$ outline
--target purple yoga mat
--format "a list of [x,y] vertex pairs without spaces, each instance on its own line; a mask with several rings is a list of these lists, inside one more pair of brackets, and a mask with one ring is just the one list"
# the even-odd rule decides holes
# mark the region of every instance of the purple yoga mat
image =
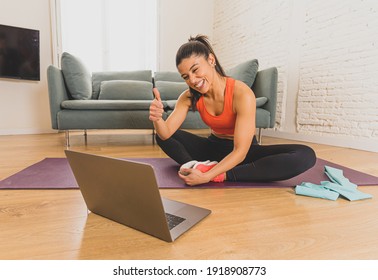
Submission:
[[[19,172],[1,181],[0,182],[0,189],[61,189],[78,188],[76,181],[66,158],[47,158],[35,164],[34,164]],[[239,182],[209,183],[190,188],[257,188],[292,187],[303,182],[309,182],[317,184],[321,181],[330,180],[324,173],[324,166],[326,165],[344,170],[344,176],[357,185],[378,185],[378,177],[367,174],[342,166],[318,158],[314,167],[300,175],[288,180],[268,183]],[[130,158],[130,160],[151,164],[154,168],[160,188],[188,188],[178,176],[177,173],[179,165],[169,158]]]

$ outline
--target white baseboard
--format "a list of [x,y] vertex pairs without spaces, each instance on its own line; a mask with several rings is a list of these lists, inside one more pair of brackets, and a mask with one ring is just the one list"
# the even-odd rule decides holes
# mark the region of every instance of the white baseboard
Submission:
[[33,128],[29,129],[0,129],[0,135],[23,135],[38,134],[42,134],[57,133],[57,131],[52,129],[36,129]]
[[264,136],[294,140],[327,145],[342,147],[350,148],[374,152],[378,152],[378,141],[375,139],[360,139],[356,138],[336,137],[325,136],[313,135],[307,135],[296,133],[285,132],[272,130],[268,129],[262,129],[262,135]]

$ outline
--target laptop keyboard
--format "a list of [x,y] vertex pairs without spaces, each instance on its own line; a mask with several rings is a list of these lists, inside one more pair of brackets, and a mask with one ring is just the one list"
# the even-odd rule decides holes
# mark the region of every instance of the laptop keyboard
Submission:
[[178,216],[172,215],[174,214],[165,213],[166,215],[167,223],[168,221],[169,230],[173,229],[174,227],[186,220],[187,219]]

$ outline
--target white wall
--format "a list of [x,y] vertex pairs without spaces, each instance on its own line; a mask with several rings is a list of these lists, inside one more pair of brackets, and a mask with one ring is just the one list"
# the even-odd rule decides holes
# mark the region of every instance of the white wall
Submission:
[[47,90],[46,69],[48,65],[52,63],[50,19],[50,11],[49,0],[35,0],[31,1],[17,0],[0,0],[0,24],[2,24],[40,30],[40,57],[41,81],[28,81],[0,78],[0,135],[5,134],[26,134],[51,132],[50,125],[49,107]]
[[289,0],[256,1],[244,0],[234,1],[232,6],[228,0],[215,0],[214,25],[214,44],[220,60],[224,62],[224,67],[229,67],[247,59],[258,58],[261,69],[276,66],[279,72],[277,117],[275,130],[263,132],[267,135],[374,151],[378,150],[378,2],[371,0]]
[[177,50],[182,44],[187,42],[188,38],[192,35],[203,34],[208,35],[210,39],[212,39],[213,31],[213,17],[214,5],[213,0],[159,0],[159,29],[158,64],[158,70],[171,71],[176,71],[175,58]]

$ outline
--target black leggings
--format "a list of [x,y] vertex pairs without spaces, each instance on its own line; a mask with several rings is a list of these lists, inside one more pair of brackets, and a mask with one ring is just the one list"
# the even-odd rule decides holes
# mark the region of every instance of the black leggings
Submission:
[[[276,181],[285,180],[296,176],[313,167],[316,161],[316,157],[315,153],[309,146],[293,144],[279,145],[258,145],[254,136],[253,142],[243,162],[225,173],[228,181],[240,181],[263,182]],[[212,135],[208,137],[203,137],[181,130],[177,130],[168,140],[162,140],[156,135],[156,140],[158,144],[167,155],[181,165],[192,160],[202,161],[209,160],[219,162],[233,150],[233,140],[222,139]]]

